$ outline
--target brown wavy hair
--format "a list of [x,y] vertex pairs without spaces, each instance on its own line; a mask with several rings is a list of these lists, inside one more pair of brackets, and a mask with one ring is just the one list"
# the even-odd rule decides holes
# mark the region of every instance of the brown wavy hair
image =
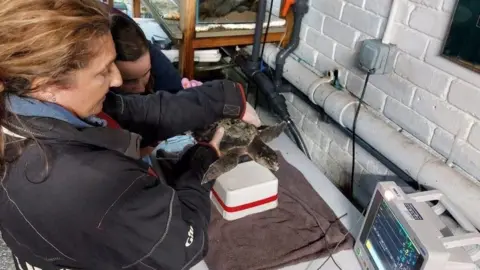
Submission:
[[[0,124],[4,126],[8,112],[5,105],[6,95],[28,96],[32,91],[32,82],[39,78],[43,85],[68,84],[73,72],[86,67],[100,49],[92,44],[96,39],[110,33],[110,24],[108,12],[104,5],[96,0],[0,0]],[[0,170],[4,169],[6,164],[5,145],[6,137],[0,129]]]

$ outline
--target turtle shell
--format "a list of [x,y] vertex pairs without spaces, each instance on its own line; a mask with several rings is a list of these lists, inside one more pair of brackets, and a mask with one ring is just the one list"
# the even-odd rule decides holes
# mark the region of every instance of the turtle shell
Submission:
[[253,125],[247,123],[239,119],[223,119],[210,126],[210,127],[203,131],[196,131],[193,136],[199,141],[210,141],[213,137],[218,127],[223,127],[225,131],[219,149],[222,153],[226,153],[231,150],[241,148],[246,148],[258,134],[257,128]]

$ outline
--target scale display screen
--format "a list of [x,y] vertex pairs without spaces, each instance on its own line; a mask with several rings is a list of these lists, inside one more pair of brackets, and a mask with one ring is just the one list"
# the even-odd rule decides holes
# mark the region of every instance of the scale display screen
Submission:
[[364,230],[361,240],[376,270],[417,270],[421,269],[424,259],[417,249],[406,231],[395,216],[386,202],[382,200],[377,200],[377,205],[372,205],[372,210],[376,210],[376,215],[370,215],[374,218],[369,222],[370,226],[368,230]]

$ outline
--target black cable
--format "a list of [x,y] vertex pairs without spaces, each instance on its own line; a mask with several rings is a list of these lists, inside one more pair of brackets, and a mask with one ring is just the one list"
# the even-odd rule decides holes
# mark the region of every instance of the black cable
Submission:
[[356,127],[357,121],[361,106],[363,102],[370,75],[375,71],[371,70],[367,73],[367,74],[362,92],[359,99],[358,105],[355,112],[352,128],[352,167],[350,183],[350,194],[352,201],[354,197],[353,190],[354,185],[355,163],[355,157],[356,131]]
[[287,126],[297,145],[300,149],[307,157],[310,161],[311,159],[311,157],[301,134],[296,126],[291,119],[289,119],[285,122],[287,122]]
[[[267,22],[267,24],[264,37],[260,58],[263,63],[263,59],[265,47],[269,30],[269,28],[271,21],[272,14],[273,8],[273,4],[274,0],[270,0],[269,15]],[[262,27],[263,29],[263,24]],[[262,65],[263,67],[263,64]]]

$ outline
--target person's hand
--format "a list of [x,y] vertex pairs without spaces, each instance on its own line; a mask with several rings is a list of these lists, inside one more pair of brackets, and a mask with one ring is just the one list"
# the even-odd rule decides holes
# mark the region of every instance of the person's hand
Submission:
[[190,80],[187,78],[183,78],[181,81],[181,83],[184,89],[190,88],[192,87],[196,87],[202,85],[203,83],[199,81],[194,80]]
[[223,127],[221,127],[217,129],[213,137],[209,143],[216,151],[219,158],[221,155],[220,148],[220,144],[224,135],[224,131],[225,132]]
[[241,120],[245,122],[253,125],[257,127],[259,127],[261,126],[261,122],[259,117],[254,108],[248,103],[246,103],[246,107],[244,115],[242,119]]

